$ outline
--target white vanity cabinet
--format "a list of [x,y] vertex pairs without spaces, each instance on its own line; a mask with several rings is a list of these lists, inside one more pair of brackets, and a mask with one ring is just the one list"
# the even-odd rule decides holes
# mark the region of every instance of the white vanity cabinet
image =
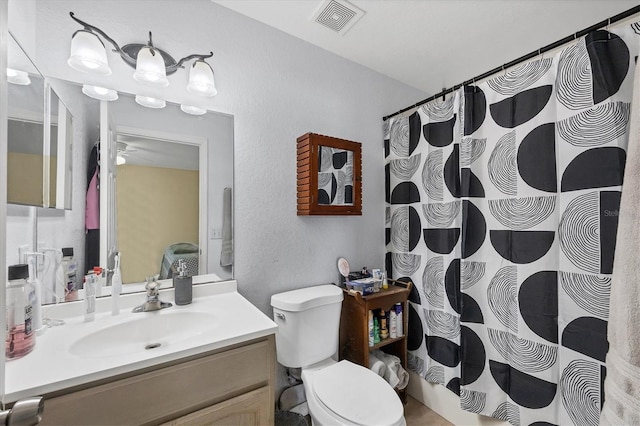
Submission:
[[274,423],[275,349],[275,335],[271,335],[169,363],[70,389],[45,396],[45,407],[42,425],[216,425],[269,425]]

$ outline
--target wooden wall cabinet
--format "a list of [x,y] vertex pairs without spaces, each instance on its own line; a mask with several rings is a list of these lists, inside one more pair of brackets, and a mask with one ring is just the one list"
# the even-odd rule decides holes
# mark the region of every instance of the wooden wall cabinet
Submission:
[[168,365],[150,368],[144,371],[85,385],[78,389],[65,390],[52,395],[45,395],[45,408],[41,425],[220,425],[231,425],[260,426],[274,423],[275,351],[275,337],[271,335],[183,361],[176,361]]
[[[368,368],[369,364],[369,350],[380,349],[385,352],[399,357],[403,368],[407,369],[407,338],[408,316],[408,298],[412,283],[408,283],[406,287],[397,281],[398,284],[390,285],[389,289],[365,296],[344,290],[344,297],[342,305],[340,327],[340,360],[345,359]],[[369,346],[368,312],[381,310],[388,311],[397,303],[401,303],[403,308],[403,335],[395,338],[388,338],[373,346]],[[406,395],[404,390],[399,392],[402,400],[406,402]]]
[[308,133],[297,138],[297,215],[361,215],[362,206],[361,147],[360,143],[312,133]]

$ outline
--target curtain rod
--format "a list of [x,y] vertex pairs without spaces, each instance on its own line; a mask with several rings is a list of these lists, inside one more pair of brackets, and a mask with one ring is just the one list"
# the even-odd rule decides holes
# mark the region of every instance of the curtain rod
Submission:
[[634,15],[640,13],[640,6],[636,6],[623,12],[564,38],[532,52],[477,76],[447,89],[444,89],[440,92],[415,104],[383,117],[383,121],[424,104],[453,92],[461,87],[483,79],[513,66],[534,58],[544,53],[557,48],[578,38],[582,37],[595,30],[605,27]]

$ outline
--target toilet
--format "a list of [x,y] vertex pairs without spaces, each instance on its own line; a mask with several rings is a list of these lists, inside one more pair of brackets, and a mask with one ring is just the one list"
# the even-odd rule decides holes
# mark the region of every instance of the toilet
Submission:
[[338,348],[340,316],[343,297],[343,292],[339,287],[330,284],[299,289],[272,295],[271,300],[275,321],[279,327],[276,333],[276,346],[278,362],[285,367],[302,369],[301,376],[313,425],[360,425],[401,426],[406,425],[403,405],[394,389],[382,378],[367,368],[345,360],[338,362],[332,359]]

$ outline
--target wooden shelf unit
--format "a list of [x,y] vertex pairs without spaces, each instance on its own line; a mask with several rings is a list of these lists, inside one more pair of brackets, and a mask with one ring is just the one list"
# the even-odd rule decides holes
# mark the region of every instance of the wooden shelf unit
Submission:
[[[390,280],[388,289],[369,295],[363,295],[343,289],[344,295],[342,306],[340,328],[340,360],[345,359],[368,368],[369,364],[369,350],[380,349],[387,353],[399,357],[403,368],[407,369],[407,352],[408,298],[411,287],[411,283],[406,284]],[[368,311],[389,311],[397,302],[402,304],[403,335],[396,338],[388,338],[373,346],[369,346]],[[399,391],[402,401],[406,402],[406,395],[404,391]]]

